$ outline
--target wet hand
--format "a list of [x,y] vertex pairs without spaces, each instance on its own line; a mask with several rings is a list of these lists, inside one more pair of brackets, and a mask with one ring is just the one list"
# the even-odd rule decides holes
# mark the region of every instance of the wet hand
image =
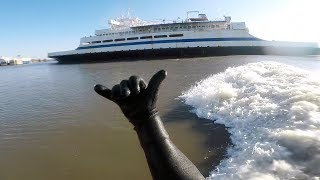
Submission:
[[157,115],[156,102],[157,101],[159,88],[162,82],[165,78],[168,72],[161,70],[154,75],[149,82],[147,86],[143,79],[137,76],[131,76],[128,80],[124,80],[119,84],[115,85],[111,90],[104,86],[99,84],[94,87],[95,91],[100,95],[114,102],[119,105],[121,109],[124,114],[134,126],[138,126],[151,117]]

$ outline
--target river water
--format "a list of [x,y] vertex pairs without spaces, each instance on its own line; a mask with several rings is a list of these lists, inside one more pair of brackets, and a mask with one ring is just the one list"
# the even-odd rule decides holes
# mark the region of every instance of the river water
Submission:
[[[190,110],[199,108],[198,104],[184,103],[188,99],[196,97],[189,94],[183,98],[178,97],[191,91],[196,82],[208,78],[211,74],[223,73],[230,67],[242,66],[243,69],[247,69],[246,64],[264,61],[283,63],[274,65],[271,67],[288,65],[300,68],[316,75],[320,67],[320,57],[240,56],[227,56],[189,59],[176,59],[143,61],[130,61],[84,64],[59,64],[55,62],[15,66],[0,67],[0,179],[23,179],[27,180],[42,179],[147,179],[151,178],[144,155],[132,126],[125,118],[115,104],[97,95],[93,89],[94,85],[100,83],[109,87],[134,74],[142,76],[147,82],[155,72],[161,69],[168,70],[168,76],[161,86],[158,107],[163,120],[172,140],[199,168],[205,176],[216,177],[215,167],[223,160],[231,156],[230,149],[237,143],[224,126],[232,127],[229,123],[214,124],[211,120],[217,117],[208,117]],[[310,172],[317,174],[311,168]]]

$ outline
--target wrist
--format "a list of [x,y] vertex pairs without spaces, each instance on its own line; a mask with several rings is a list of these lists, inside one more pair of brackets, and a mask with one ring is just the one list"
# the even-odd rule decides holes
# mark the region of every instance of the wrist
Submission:
[[151,110],[147,110],[137,113],[133,114],[129,114],[127,117],[132,124],[133,124],[135,128],[138,128],[142,126],[149,121],[155,117],[158,116],[158,112],[156,108],[155,108]]
[[159,115],[157,114],[153,116],[152,116],[144,123],[143,123],[139,126],[135,126],[134,128],[138,135],[140,140],[143,144],[147,144],[158,143],[162,142],[166,140],[169,140],[169,136],[163,124]]

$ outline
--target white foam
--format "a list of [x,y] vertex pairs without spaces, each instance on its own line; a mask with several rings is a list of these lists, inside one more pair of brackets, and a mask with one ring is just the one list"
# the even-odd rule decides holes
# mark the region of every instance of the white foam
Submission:
[[249,179],[253,180],[268,179],[320,179],[320,80],[312,76],[310,72],[291,66],[274,62],[259,62],[233,68],[229,68],[224,72],[210,77],[197,83],[195,86],[180,96],[186,104],[194,107],[194,112],[200,117],[210,119],[225,125],[231,134],[231,139],[234,145],[228,149],[228,158],[222,161],[211,174],[209,179]]

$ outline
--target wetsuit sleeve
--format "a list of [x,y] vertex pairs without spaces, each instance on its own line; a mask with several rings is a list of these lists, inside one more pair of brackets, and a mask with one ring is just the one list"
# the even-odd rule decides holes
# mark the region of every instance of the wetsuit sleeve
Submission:
[[139,127],[134,128],[137,132],[140,142],[145,154],[153,179],[158,180],[168,179],[181,180],[193,180],[204,179],[203,175],[199,171],[195,165],[172,143],[167,132],[166,131],[160,118],[161,117],[157,115],[152,117],[147,121]]

